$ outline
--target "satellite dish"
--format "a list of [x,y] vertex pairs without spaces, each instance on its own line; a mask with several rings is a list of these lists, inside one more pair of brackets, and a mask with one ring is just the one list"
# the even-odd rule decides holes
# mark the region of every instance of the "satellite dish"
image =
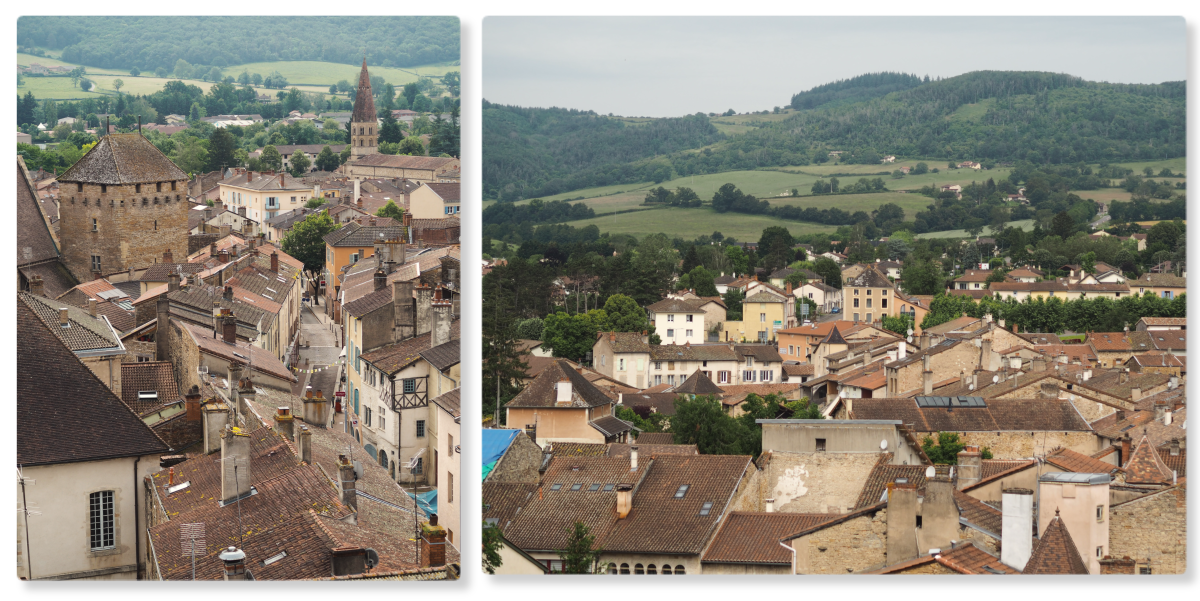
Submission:
[[935,468],[932,465],[927,467],[926,472],[925,471],[926,478],[932,478],[935,476],[936,472]]
[[994,384],[995,383],[998,383],[999,379],[999,377],[998,375],[994,375],[992,380]]
[[380,559],[377,551],[371,548],[367,548],[365,551],[367,556],[366,561],[366,568],[371,569],[379,564]]
[[881,440],[880,445],[881,450],[886,450],[888,446],[888,442],[886,439],[882,439],[884,440]]
[[913,343],[913,338],[911,334],[907,337],[907,342],[911,344]]
[[912,328],[908,328],[907,331],[908,336],[910,336],[910,337],[914,334],[914,330]]

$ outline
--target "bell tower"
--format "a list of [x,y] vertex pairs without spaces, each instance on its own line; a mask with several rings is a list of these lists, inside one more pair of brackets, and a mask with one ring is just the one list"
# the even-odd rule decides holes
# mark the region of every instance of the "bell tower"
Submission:
[[378,123],[366,61],[364,57],[351,119],[351,161],[378,152]]

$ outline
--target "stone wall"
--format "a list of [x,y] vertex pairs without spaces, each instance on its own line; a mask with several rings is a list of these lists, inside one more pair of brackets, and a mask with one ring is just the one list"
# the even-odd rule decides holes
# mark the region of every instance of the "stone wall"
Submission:
[[1186,570],[1186,491],[1182,486],[1111,507],[1110,512],[1110,528],[1109,553],[1115,557],[1131,556],[1142,567],[1148,565],[1153,574],[1183,574]]
[[[980,349],[975,347],[972,341],[964,341],[951,348],[931,356],[930,365],[934,383],[958,377],[964,372],[969,375],[973,374],[979,363]],[[896,370],[897,380],[897,392],[903,392],[922,388],[924,384],[923,376],[924,368],[923,359],[915,361]]]
[[[193,385],[200,386],[201,382],[197,369],[201,362],[200,351],[188,332],[184,331],[177,323],[171,323],[167,331],[168,335],[167,347],[170,357],[160,357],[155,360],[168,360],[172,363],[174,374],[180,390],[189,390]],[[164,334],[163,324],[159,324],[156,336],[160,336]],[[226,372],[223,368],[222,373]]]
[[[160,260],[169,249],[177,260],[183,260],[188,254],[187,204],[185,195],[186,180],[175,181],[176,191],[170,191],[173,182],[161,182],[163,191],[157,191],[155,182],[141,184],[140,193],[134,185],[108,186],[103,192],[99,184],[84,184],[80,191],[76,184],[67,184],[60,210],[60,233],[63,243],[62,254],[64,262],[78,281],[92,280],[92,255],[101,257],[101,273],[108,273],[149,266]],[[96,219],[96,230],[91,226]]]
[[[1044,456],[1046,452],[1060,446],[1088,455],[1101,449],[1100,439],[1091,431],[1062,432],[1058,431],[1004,431],[1002,432],[960,432],[960,441],[965,444],[989,448],[995,459],[1029,459],[1035,456]],[[936,436],[936,433],[917,433],[918,440],[928,436]]]
[[[776,511],[798,513],[843,513],[852,509],[856,503],[866,478],[878,461],[880,455],[867,453],[797,453],[773,452],[765,471],[765,482],[759,483],[760,499],[774,498]],[[760,500],[757,510],[765,510]]]
[[974,542],[979,547],[998,557],[1000,554],[1000,540],[981,531],[973,528],[962,526],[959,530],[958,540]]
[[790,544],[796,549],[796,566],[798,574],[849,574],[883,566],[886,560],[886,509],[881,509],[791,540]]
[[702,573],[707,575],[711,574],[722,575],[785,575],[790,573],[791,569],[790,565],[735,564],[735,563],[702,563]]
[[517,483],[537,483],[539,479],[539,470],[543,456],[541,448],[523,432],[516,436],[506,452],[497,463],[488,477],[488,482]]

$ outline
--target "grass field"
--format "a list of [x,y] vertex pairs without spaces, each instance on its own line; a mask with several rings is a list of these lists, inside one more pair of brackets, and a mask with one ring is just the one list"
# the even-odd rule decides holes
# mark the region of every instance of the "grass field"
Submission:
[[[949,231],[933,232],[915,235],[916,238],[965,238],[970,236],[965,230],[947,230]],[[1026,231],[1031,231],[1034,226],[1034,220],[1021,220],[1009,222],[1006,226],[1017,227]],[[992,235],[990,229],[986,228],[980,235],[985,237]]]
[[[253,63],[233,66],[224,69],[224,73],[236,78],[243,70],[267,76],[274,71],[278,71],[292,84],[323,85],[324,91],[328,93],[328,86],[344,79],[355,85],[361,69],[361,65],[353,65],[313,61],[280,61],[276,62]],[[402,69],[368,65],[368,70],[373,77],[378,76],[397,87],[414,82],[422,75],[439,78],[448,72],[460,70],[460,66],[452,66],[444,63]]]
[[1161,169],[1166,168],[1170,169],[1176,174],[1186,174],[1186,157],[1175,158],[1156,161],[1136,162],[1128,162],[1114,163],[1134,170],[1139,176],[1143,169],[1148,166],[1152,168],[1156,175]]
[[765,228],[773,226],[785,226],[794,235],[834,231],[836,227],[817,224],[783,221],[771,217],[728,213],[718,215],[708,207],[688,209],[651,209],[662,214],[649,215],[650,211],[642,211],[604,216],[583,220],[567,222],[576,228],[596,224],[602,233],[627,234],[639,237],[653,233],[665,233],[671,237],[678,236],[689,239],[719,231],[724,235],[747,241],[757,240]]
[[784,109],[778,114],[771,113],[765,114],[746,114],[742,115],[711,117],[710,121],[718,131],[727,135],[736,135],[755,129],[763,124],[782,121],[789,117],[794,112],[790,109]]
[[904,209],[906,220],[911,220],[917,212],[925,210],[927,206],[933,202],[931,198],[917,194],[890,192],[820,196],[804,196],[796,198],[786,198],[770,199],[772,206],[797,206],[802,208],[813,207],[818,209],[839,208],[848,212],[864,211],[869,214],[883,204],[895,203]]

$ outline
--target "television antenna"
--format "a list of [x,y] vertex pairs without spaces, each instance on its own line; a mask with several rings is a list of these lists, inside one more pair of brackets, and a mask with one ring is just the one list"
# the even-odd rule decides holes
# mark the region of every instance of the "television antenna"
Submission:
[[195,581],[195,563],[198,546],[202,553],[206,547],[205,534],[205,523],[187,523],[180,526],[181,546],[184,550],[184,556],[191,556],[192,566],[192,580]]

